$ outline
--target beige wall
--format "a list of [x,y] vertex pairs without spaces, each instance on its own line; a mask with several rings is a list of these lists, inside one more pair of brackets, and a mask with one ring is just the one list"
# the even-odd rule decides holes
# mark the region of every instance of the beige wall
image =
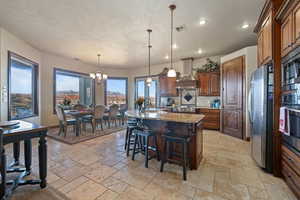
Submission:
[[237,51],[227,55],[223,57],[221,57],[221,63],[228,61],[241,56],[245,56],[245,64],[246,72],[245,76],[246,86],[246,95],[244,98],[246,103],[244,112],[246,112],[244,116],[245,116],[246,120],[246,137],[250,137],[250,125],[248,113],[248,107],[247,103],[248,97],[248,93],[250,85],[250,80],[252,72],[256,70],[257,66],[257,46],[250,46]]
[[[1,50],[0,65],[0,74],[1,78],[0,85],[1,90],[0,94],[4,93],[3,92],[3,87],[7,87],[8,51],[11,51],[31,60],[39,64],[39,116],[32,118],[25,119],[32,122],[39,123],[45,125],[57,125],[57,119],[53,112],[53,68],[59,68],[78,72],[85,73],[93,72],[100,70],[96,66],[90,65],[71,59],[58,56],[43,52],[31,46],[22,40],[18,38],[4,29],[0,29],[0,46]],[[113,77],[128,77],[128,70],[103,69],[104,72]],[[96,85],[96,104],[104,104],[104,90],[103,85]],[[0,120],[7,120],[7,98],[2,98],[1,94],[1,98],[0,109],[1,111]]]

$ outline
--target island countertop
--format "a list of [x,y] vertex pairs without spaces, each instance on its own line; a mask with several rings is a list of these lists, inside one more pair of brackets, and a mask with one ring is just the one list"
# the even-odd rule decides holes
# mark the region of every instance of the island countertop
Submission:
[[142,119],[155,120],[167,121],[174,122],[185,123],[196,124],[200,122],[204,117],[204,115],[198,114],[177,113],[172,113],[160,110],[155,110],[145,111],[144,113],[137,110],[130,110],[126,112],[126,115],[129,117]]

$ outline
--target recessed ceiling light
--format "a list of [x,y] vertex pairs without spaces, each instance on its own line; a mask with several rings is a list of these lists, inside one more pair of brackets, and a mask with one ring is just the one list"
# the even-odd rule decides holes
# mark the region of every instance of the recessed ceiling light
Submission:
[[165,59],[169,59],[169,56],[167,55],[166,54]]
[[249,28],[249,24],[246,24],[242,25],[242,28],[245,29]]
[[198,54],[202,54],[203,50],[202,52],[202,49],[199,48],[197,52]]
[[206,20],[205,19],[201,19],[203,20],[200,20],[199,24],[201,25],[205,25],[206,24]]
[[176,43],[174,43],[172,47],[174,48],[172,49],[177,49],[178,47]]

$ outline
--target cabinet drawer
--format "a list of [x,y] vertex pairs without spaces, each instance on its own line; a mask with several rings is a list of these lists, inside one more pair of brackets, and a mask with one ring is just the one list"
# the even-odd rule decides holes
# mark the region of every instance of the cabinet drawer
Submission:
[[282,158],[284,162],[288,165],[300,176],[300,158],[294,153],[286,147],[284,146],[282,146]]
[[293,191],[298,198],[300,197],[300,178],[289,166],[284,160],[282,163],[282,172],[283,176],[286,181],[286,182]]
[[204,121],[219,121],[220,120],[220,116],[218,115],[214,115],[206,114],[203,120]]
[[220,123],[218,122],[205,122],[204,120],[203,124],[203,128],[205,129],[209,129],[218,130],[220,129]]

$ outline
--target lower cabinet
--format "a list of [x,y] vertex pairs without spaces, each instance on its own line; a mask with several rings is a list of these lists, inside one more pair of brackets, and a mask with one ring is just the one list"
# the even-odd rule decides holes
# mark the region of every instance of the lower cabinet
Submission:
[[205,129],[216,130],[220,130],[220,110],[218,109],[201,108],[197,108],[196,111],[197,114],[201,114],[205,115],[204,119],[203,120],[203,128]]
[[298,198],[300,199],[300,156],[296,154],[283,145],[282,148],[282,173],[285,180],[288,185],[293,191],[297,197]]

